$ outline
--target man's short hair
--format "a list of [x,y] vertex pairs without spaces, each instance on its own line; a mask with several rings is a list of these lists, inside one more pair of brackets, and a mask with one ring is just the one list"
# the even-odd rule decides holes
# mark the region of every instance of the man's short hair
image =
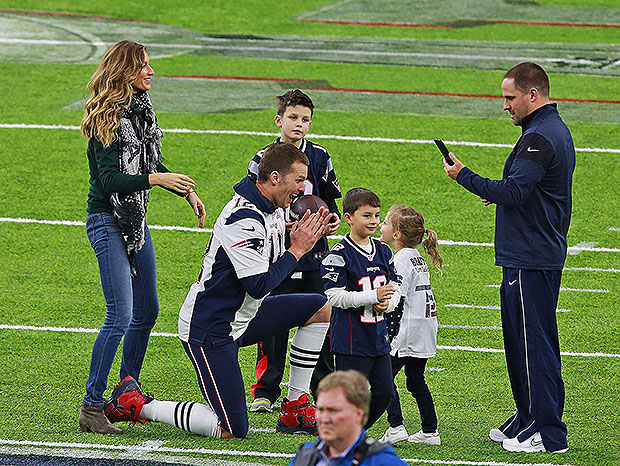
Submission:
[[503,79],[513,79],[516,88],[522,92],[526,92],[535,87],[543,97],[549,97],[549,79],[544,69],[540,66],[531,62],[524,62],[515,66],[506,72]]
[[310,97],[299,89],[295,89],[287,92],[283,95],[277,96],[278,101],[277,104],[277,115],[283,116],[285,112],[287,107],[292,107],[300,105],[309,108],[311,111],[311,117],[313,113],[314,106],[313,102]]
[[371,190],[364,188],[353,188],[346,193],[343,199],[343,213],[348,213],[352,215],[356,210],[365,205],[373,207],[381,207],[381,202],[378,196]]
[[285,142],[275,142],[266,148],[261,158],[258,168],[258,174],[257,183],[264,183],[269,180],[270,174],[275,171],[284,176],[292,171],[293,164],[298,162],[308,166],[309,162],[308,158],[305,153],[292,144]]
[[361,372],[354,370],[337,370],[324,377],[319,383],[317,389],[317,400],[322,391],[329,391],[338,388],[342,388],[346,398],[353,405],[363,410],[364,414],[363,416],[362,425],[365,425],[368,419],[371,394],[367,378]]

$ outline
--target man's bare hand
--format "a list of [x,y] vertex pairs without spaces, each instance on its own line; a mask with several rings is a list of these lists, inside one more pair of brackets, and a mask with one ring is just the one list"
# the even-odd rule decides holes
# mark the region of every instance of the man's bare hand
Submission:
[[458,160],[454,154],[450,151],[449,155],[451,159],[454,163],[454,165],[449,165],[445,159],[443,160],[445,173],[446,172],[452,179],[456,180],[459,172],[464,168],[464,164]]
[[311,250],[319,239],[326,234],[331,215],[326,208],[322,207],[315,213],[311,215],[309,209],[301,219],[293,224],[290,231],[290,237],[291,245],[288,250],[299,260],[305,254]]

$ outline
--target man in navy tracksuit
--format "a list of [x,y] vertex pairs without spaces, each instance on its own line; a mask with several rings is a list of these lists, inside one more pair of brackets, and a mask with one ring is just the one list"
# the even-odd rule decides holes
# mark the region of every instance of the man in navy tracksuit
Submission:
[[510,113],[514,124],[522,126],[522,135],[507,159],[502,180],[491,180],[475,174],[451,154],[454,165],[444,164],[446,173],[469,191],[480,196],[485,205],[497,204],[495,240],[496,265],[503,267],[503,278],[500,290],[502,323],[508,373],[517,410],[499,429],[492,429],[489,434],[491,439],[501,443],[506,450],[528,452],[547,451],[560,453],[567,451],[566,426],[562,420],[565,392],[562,377],[556,311],[562,272],[567,250],[566,235],[570,224],[572,177],[575,165],[575,150],[570,132],[559,115],[555,104],[549,102],[549,82],[545,71],[537,64],[526,62],[515,66],[504,75],[502,86],[504,109]]

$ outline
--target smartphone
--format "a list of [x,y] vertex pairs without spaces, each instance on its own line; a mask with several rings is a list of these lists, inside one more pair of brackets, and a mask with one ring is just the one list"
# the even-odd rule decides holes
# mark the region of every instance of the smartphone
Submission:
[[434,141],[447,163],[451,166],[455,164],[449,156],[449,151],[442,140],[440,139],[434,139]]

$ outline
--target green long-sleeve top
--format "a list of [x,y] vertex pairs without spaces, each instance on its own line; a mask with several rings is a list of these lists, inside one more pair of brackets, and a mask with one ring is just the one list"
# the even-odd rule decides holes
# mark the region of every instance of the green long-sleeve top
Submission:
[[[110,196],[112,192],[128,193],[151,188],[148,179],[148,174],[132,175],[121,173],[119,165],[119,145],[117,141],[113,142],[109,147],[105,148],[102,143],[92,137],[88,142],[87,154],[89,162],[90,182],[87,211],[89,213],[112,212],[112,206],[110,202]],[[170,172],[163,164],[157,163],[157,173]]]

